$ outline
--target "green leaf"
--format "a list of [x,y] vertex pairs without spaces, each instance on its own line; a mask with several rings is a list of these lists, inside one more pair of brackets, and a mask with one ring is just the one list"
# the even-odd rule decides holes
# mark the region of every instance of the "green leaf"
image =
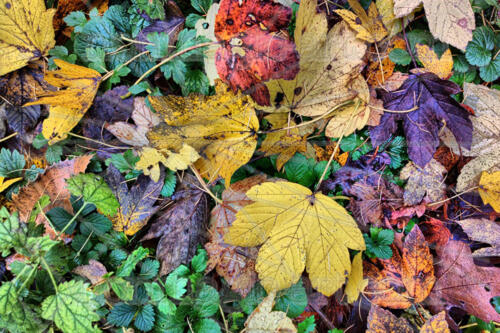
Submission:
[[415,53],[415,45],[418,44],[422,44],[431,45],[434,43],[434,39],[431,33],[427,30],[417,29],[415,29],[407,33],[408,42],[409,42],[411,50]]
[[170,333],[184,333],[184,329],[188,326],[184,318],[176,315],[166,314],[159,312],[155,325],[156,329],[155,331],[159,332]]
[[411,57],[407,51],[402,49],[397,48],[392,50],[389,55],[390,60],[394,62],[395,64],[404,66],[409,65],[411,61]]
[[94,204],[103,214],[111,216],[116,215],[119,205],[119,204],[116,198],[113,194],[111,190],[102,177],[96,175],[91,173],[81,174],[73,176],[66,181],[68,190],[75,196],[82,196],[85,202]]
[[22,172],[26,164],[25,160],[23,155],[22,155],[16,150],[11,151],[3,147],[0,151],[0,177],[13,178],[22,176]]
[[480,67],[479,74],[480,72],[480,76],[484,81],[488,82],[491,82],[497,80],[500,76],[500,57],[497,57],[486,65],[487,66]]
[[208,78],[204,72],[196,69],[197,70],[190,70],[186,73],[184,85],[182,85],[182,93],[185,97],[191,93],[197,93],[205,95],[209,94],[210,83]]
[[163,33],[154,32],[147,35],[147,40],[155,45],[146,45],[146,50],[150,51],[153,58],[158,59],[163,58],[168,55],[169,47],[168,49],[169,43],[169,34],[162,32]]
[[57,327],[62,331],[66,333],[81,332],[97,332],[100,331],[92,326],[92,322],[99,320],[99,316],[95,311],[100,305],[94,300],[94,294],[88,290],[89,285],[85,284],[81,281],[73,280],[59,284],[56,294],[48,297],[42,302],[42,318],[54,321]]
[[[317,180],[319,180],[323,173],[328,163],[327,161],[320,161],[314,165],[313,169],[316,181]],[[325,179],[328,179],[331,173],[331,168],[329,168],[326,173],[325,175]]]
[[192,258],[191,265],[192,268],[194,272],[199,273],[204,272],[207,266],[208,260],[207,252],[204,250],[198,250],[196,255]]
[[299,323],[297,327],[298,329],[298,333],[308,333],[313,332],[316,326],[314,316],[309,316],[300,323]]
[[142,331],[148,331],[152,329],[154,325],[155,319],[155,315],[153,307],[151,304],[147,304],[141,308],[138,312],[135,319],[134,324],[135,327]]
[[127,253],[124,250],[120,249],[115,249],[110,253],[109,258],[109,260],[111,264],[111,265],[115,266],[115,267],[120,265],[127,257]]
[[137,310],[137,306],[131,305],[124,303],[120,302],[115,305],[111,310],[107,318],[107,322],[118,327],[128,327],[133,319],[135,315]]
[[79,226],[80,231],[84,236],[88,236],[93,233],[93,234],[98,236],[103,235],[109,231],[112,227],[112,222],[105,216],[96,212],[84,217]]
[[53,145],[48,146],[45,155],[46,159],[49,164],[53,164],[61,161],[61,158],[63,154],[63,147],[60,145],[55,144]]
[[107,167],[112,164],[122,173],[129,172],[135,168],[135,164],[139,161],[139,157],[134,155],[132,150],[128,150],[121,154],[111,154],[110,158],[106,159],[105,163]]
[[193,328],[195,333],[217,333],[221,332],[221,330],[219,324],[212,319],[205,318],[195,322],[195,323]]
[[170,274],[167,278],[165,282],[165,288],[166,294],[170,297],[175,299],[180,300],[182,296],[186,293],[186,288],[188,280],[189,279],[179,277],[178,275],[174,274]]
[[20,229],[20,225],[18,217],[18,213],[16,212],[11,215],[6,207],[2,206],[0,209],[0,251],[2,252],[2,256],[5,257],[10,254],[10,249],[14,247],[18,246],[22,244],[22,237],[24,236],[24,232]]
[[105,61],[106,52],[101,48],[100,47],[96,47],[94,48],[86,48],[86,56],[90,63],[89,63],[88,67],[97,71],[102,74],[107,72]]
[[165,297],[165,295],[162,289],[158,283],[157,282],[154,282],[150,283],[145,283],[144,286],[148,295],[151,299],[151,300],[155,302],[159,302],[161,300]]
[[180,85],[183,85],[185,81],[187,71],[188,71],[187,67],[184,61],[180,57],[176,57],[159,68],[164,74],[164,75],[167,80],[173,78],[174,82]]
[[142,260],[147,257],[148,254],[148,250],[140,246],[129,255],[126,260],[118,269],[116,273],[117,276],[122,277],[128,277],[134,269],[137,264]]
[[170,197],[175,191],[177,180],[175,172],[169,169],[166,173],[164,186],[163,186],[160,194],[164,197]]
[[164,297],[159,302],[157,306],[159,311],[164,314],[175,314],[176,309],[176,305],[171,301],[168,298]]
[[143,279],[149,280],[155,278],[158,273],[160,265],[159,261],[154,259],[146,259],[142,264],[139,276]]
[[186,26],[190,28],[194,28],[196,24],[196,22],[200,19],[204,17],[195,13],[191,13],[186,17],[185,24]]
[[[63,230],[73,217],[73,215],[67,212],[64,208],[60,207],[55,207],[46,213],[46,214],[49,219],[57,231]],[[76,225],[76,221],[74,221],[71,226],[67,226],[65,233],[67,234],[71,234],[74,232]]]
[[85,15],[82,11],[76,11],[72,12],[63,19],[64,21],[68,26],[75,27],[74,32],[77,33],[81,32],[83,28],[87,22],[87,19]]
[[460,73],[464,73],[468,71],[470,66],[466,59],[464,55],[459,55],[454,58],[453,69],[455,71]]
[[19,303],[18,297],[15,286],[12,282],[8,281],[3,283],[0,287],[0,315],[6,315],[10,314]]
[[244,299],[242,299],[239,303],[243,311],[248,315],[250,315],[254,310],[262,301],[267,294],[264,288],[258,283],[254,285],[254,286]]
[[495,45],[495,35],[493,31],[485,26],[483,26],[476,29],[473,34],[473,40],[469,43],[467,47],[465,56],[468,62],[473,65],[478,66],[484,66],[490,62],[492,55],[491,51],[492,51]]
[[378,245],[376,246],[371,248],[370,250],[373,254],[376,257],[382,259],[389,259],[391,258],[393,254],[392,250],[389,246],[383,245]]
[[133,298],[134,289],[130,282],[123,279],[124,278],[118,277],[112,277],[109,281],[111,287],[120,300],[127,301],[131,301]]
[[200,13],[204,14],[208,14],[207,13],[213,2],[212,0],[191,0],[191,4],[194,9]]
[[160,0],[132,0],[133,5],[134,5],[139,9],[143,11],[152,19],[157,20],[164,20],[165,18],[165,12],[163,8],[163,2]]
[[390,245],[393,243],[394,239],[394,231],[389,229],[382,229],[377,235],[377,243],[381,245]]
[[295,318],[303,313],[308,303],[307,295],[305,289],[302,284],[302,280],[298,280],[300,281],[293,285],[289,288],[279,292],[276,297],[274,309],[280,311],[287,313],[287,316],[291,318]]
[[300,184],[307,187],[311,186],[314,182],[315,178],[314,170],[311,166],[307,158],[303,154],[296,153],[285,165],[285,173],[288,180],[292,182]]
[[220,303],[219,295],[216,289],[204,283],[198,292],[197,291],[196,297],[194,301],[193,308],[197,312],[198,316],[202,318],[209,317],[213,315],[218,311],[219,307],[219,301]]
[[120,82],[122,77],[125,77],[131,73],[131,69],[126,66],[123,66],[122,64],[118,64],[120,65],[115,66],[113,73],[113,74],[110,79],[109,78],[111,84],[116,84]]
[[109,9],[104,13],[103,17],[111,22],[118,32],[123,33],[127,33],[131,30],[131,26],[130,22],[129,17],[124,6],[120,5],[114,5],[109,7]]

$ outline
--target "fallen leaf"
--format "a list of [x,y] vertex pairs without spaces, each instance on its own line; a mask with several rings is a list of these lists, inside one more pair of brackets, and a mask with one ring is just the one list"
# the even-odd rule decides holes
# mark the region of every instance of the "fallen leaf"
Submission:
[[73,269],[73,273],[77,274],[88,279],[94,285],[100,282],[103,276],[108,273],[106,268],[103,264],[96,260],[90,259],[88,265],[82,265],[78,266]]
[[237,213],[236,219],[224,239],[230,244],[249,247],[263,244],[259,251],[256,268],[264,288],[269,291],[285,289],[298,281],[305,267],[306,268],[313,287],[326,295],[331,295],[342,286],[351,270],[351,264],[347,248],[365,250],[364,241],[356,223],[343,207],[330,198],[320,193],[313,194],[309,189],[298,184],[279,181],[275,183],[268,182],[252,187],[246,194],[254,203],[244,207]]
[[45,4],[43,0],[0,0],[0,21],[3,22],[0,28],[0,56],[2,60],[0,63],[0,76],[1,76],[25,66],[28,62],[33,61],[47,55],[48,51],[55,45],[54,34],[52,23],[52,19],[55,13],[55,9],[46,10]]
[[489,204],[497,213],[500,213],[500,170],[493,173],[483,172],[480,179],[479,183],[479,187],[478,191],[482,199],[485,204]]
[[424,7],[430,31],[434,37],[444,42],[464,51],[469,41],[472,41],[472,32],[475,28],[475,17],[469,0],[458,0],[454,1],[438,0],[394,0],[394,14],[399,18],[409,15],[412,11],[422,3]]
[[[197,36],[202,36],[212,41],[217,41],[215,34],[215,22],[216,16],[219,10],[219,3],[213,3],[209,9],[205,17],[200,19],[196,23],[195,28],[197,32]],[[209,45],[204,52],[204,66],[205,72],[208,78],[211,85],[215,85],[215,80],[220,78],[218,74],[215,59],[216,53],[220,45]]]
[[160,118],[148,108],[145,102],[145,98],[139,97],[134,98],[134,108],[132,112],[131,117],[135,124],[135,125],[122,121],[111,123],[105,123],[104,127],[122,142],[128,145],[137,147],[146,146],[150,143],[149,142],[146,136],[147,132],[160,123]]
[[213,208],[211,214],[209,234],[210,241],[204,245],[209,257],[208,266],[208,270],[216,268],[217,273],[225,279],[233,290],[245,297],[258,279],[255,269],[255,265],[258,251],[256,247],[245,248],[235,246],[228,244],[224,241],[224,235],[228,233],[229,228],[236,219],[236,213],[243,207],[253,202],[244,194],[252,187],[267,180],[265,175],[256,175],[237,182],[233,184],[223,192],[221,197],[222,203]]
[[219,9],[216,16],[214,33],[217,40],[221,42],[221,47],[216,51],[215,62],[220,79],[228,83],[235,93],[238,89],[250,94],[257,103],[264,105],[269,105],[269,93],[262,83],[271,79],[293,79],[298,71],[298,55],[293,42],[289,40],[287,36],[280,33],[280,30],[286,30],[290,21],[292,14],[291,8],[286,7],[277,2],[271,1],[247,0],[243,1],[235,0],[222,0],[219,5]]
[[46,72],[45,79],[48,83],[56,87],[65,88],[57,91],[44,93],[37,101],[28,103],[23,106],[42,104],[50,104],[49,117],[43,123],[42,135],[49,140],[49,144],[53,144],[66,138],[68,134],[78,123],[85,113],[90,107],[99,87],[101,77],[98,72],[88,68],[71,64],[59,59],[54,59],[55,64],[61,68],[59,70]]
[[433,259],[426,241],[419,227],[415,225],[409,234],[406,236],[404,244],[402,260],[402,280],[409,294],[413,299],[413,301],[419,303],[425,300],[429,294],[436,280],[434,273]]
[[117,215],[112,218],[113,228],[118,231],[123,231],[126,235],[130,236],[135,234],[146,225],[148,221],[157,211],[159,207],[154,205],[158,198],[164,184],[162,175],[156,182],[143,175],[139,176],[133,186],[129,190],[124,176],[111,164],[107,168],[106,180],[117,199],[119,203],[119,207]]
[[22,177],[15,178],[11,179],[5,180],[5,177],[0,177],[0,193],[4,191],[11,185],[23,179]]
[[[370,59],[367,71],[367,83],[373,86],[378,86],[383,84],[393,75],[395,66],[396,65],[389,57],[390,52],[395,49],[406,49],[406,42],[401,37],[396,36],[392,40],[385,43],[386,50],[382,50],[380,45],[376,48],[378,49],[372,48],[373,54]],[[380,1],[376,3],[378,5]]]
[[402,318],[398,318],[388,310],[385,310],[376,305],[372,305],[369,313],[368,320],[368,325],[366,333],[412,333],[414,332],[412,328],[406,319]]
[[185,98],[177,96],[157,97],[149,97],[153,107],[163,118],[165,122],[156,127],[148,133],[148,137],[153,147],[159,150],[167,150],[177,152],[186,144],[192,147],[202,156],[195,165],[204,177],[214,180],[219,175],[225,179],[225,185],[229,186],[232,175],[240,167],[248,162],[252,156],[257,144],[257,132],[259,128],[259,122],[255,114],[253,104],[250,99],[240,93],[235,94],[226,86],[218,83],[215,96],[191,95]]
[[361,294],[368,284],[368,279],[363,279],[363,269],[362,252],[359,252],[353,259],[352,264],[352,268],[347,281],[345,289],[345,293],[347,296],[348,303],[352,303],[358,299],[360,292]]
[[420,329],[420,333],[450,333],[450,330],[448,324],[446,320],[446,311],[442,311],[428,319]]
[[338,23],[329,31],[325,13],[316,13],[317,2],[313,0],[302,0],[297,15],[294,37],[297,50],[300,56],[300,71],[293,80],[273,80],[266,83],[270,94],[271,107],[262,107],[266,112],[287,112],[292,111],[303,116],[316,116],[325,114],[341,103],[350,100],[356,96],[357,92],[349,89],[349,83],[358,76],[363,57],[366,51],[366,46],[364,42],[356,38],[355,34],[345,22]]
[[492,245],[489,247],[483,247],[474,251],[471,257],[479,257],[500,256],[500,226],[496,222],[486,219],[470,218],[464,220],[456,221],[471,240]]
[[480,177],[483,172],[493,173],[494,172],[500,171],[500,150],[493,151],[495,152],[480,155],[471,161],[466,164],[461,170],[459,175],[457,179],[456,189],[460,192],[468,190],[476,186],[479,186]]
[[175,194],[172,197],[173,202],[163,213],[161,210],[153,220],[147,234],[140,241],[156,238],[160,238],[157,247],[156,256],[161,263],[160,276],[166,275],[181,264],[188,264],[191,258],[195,255],[197,246],[204,243],[205,233],[207,227],[208,213],[208,206],[207,197],[204,192],[198,189],[197,179],[185,173],[184,178]]
[[423,72],[430,72],[436,74],[439,78],[444,79],[448,79],[452,76],[453,62],[453,58],[450,49],[447,49],[442,55],[439,59],[434,50],[430,49],[429,46],[422,44],[416,44],[416,49],[418,57],[420,61],[424,66]]
[[84,0],[59,0],[57,4],[57,9],[54,16],[53,21],[54,30],[58,31],[62,30],[62,32],[67,38],[71,37],[71,32],[73,31],[73,27],[67,27],[63,19],[68,15],[73,12],[78,11],[83,11],[88,13],[92,8],[98,8],[99,13],[102,15],[108,8],[108,0],[94,0],[90,1]]
[[[388,32],[388,37],[390,38],[395,35],[402,31],[403,19],[397,18],[394,14],[394,0],[377,0],[376,3],[377,8],[382,20],[382,21]],[[404,21],[405,26],[414,19],[414,15],[412,11],[407,17]]]
[[[410,75],[398,90],[390,92],[380,91],[384,104],[384,108],[392,111],[386,111],[382,117],[380,125],[370,130],[370,135],[374,146],[380,145],[387,140],[397,129],[396,121],[403,120],[408,147],[408,154],[410,158],[416,165],[423,167],[431,160],[439,144],[439,132],[444,123],[452,132],[462,147],[470,148],[472,137],[472,124],[469,118],[470,113],[450,96],[461,91],[460,87],[452,82],[439,79],[435,74],[426,73],[417,75]],[[415,111],[407,111],[415,107]]]
[[281,311],[272,311],[276,294],[277,292],[273,291],[268,294],[246,320],[245,325],[245,332],[252,333],[278,332],[289,333],[298,332],[291,319],[287,317],[286,313]]
[[439,146],[436,151],[433,158],[446,169],[447,172],[451,171],[454,166],[459,162],[460,158],[457,154],[456,154],[449,148],[445,146]]
[[475,265],[468,244],[459,241],[451,240],[444,246],[436,248],[437,256],[438,259],[435,268],[436,282],[430,295],[427,299],[427,303],[432,311],[437,312],[455,307],[460,309],[485,321],[500,321],[500,315],[496,312],[494,307],[489,301],[494,297],[500,295],[500,282],[497,280],[500,273],[500,268],[494,267],[482,267]]
[[349,25],[354,30],[358,33],[356,37],[365,41],[372,43],[378,42],[387,36],[387,31],[378,12],[377,6],[375,2],[372,2],[369,7],[367,13],[357,0],[347,0],[354,13],[348,10],[342,9],[336,10],[335,13],[342,17]]
[[428,202],[436,202],[444,198],[446,186],[444,183],[444,179],[443,175],[446,173],[446,169],[434,159],[431,159],[429,163],[428,163],[422,168],[410,161],[400,172],[400,178],[407,181],[404,193],[404,201],[406,205],[419,205],[424,199]]
[[429,218],[429,220],[423,221],[419,226],[423,233],[427,242],[430,243],[434,243],[437,245],[444,246],[452,236],[451,233],[441,220],[433,218]]

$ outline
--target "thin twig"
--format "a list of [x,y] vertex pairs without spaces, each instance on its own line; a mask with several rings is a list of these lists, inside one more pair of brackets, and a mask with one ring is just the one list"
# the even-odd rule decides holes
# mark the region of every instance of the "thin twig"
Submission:
[[18,132],[15,132],[11,134],[1,139],[0,138],[0,143],[8,140],[11,138],[12,138],[18,135]]
[[427,208],[428,207],[444,203],[457,197],[459,197],[464,194],[470,192],[479,188],[479,186],[475,186],[471,188],[470,188],[459,193],[453,196],[446,199],[444,199],[440,201],[434,202],[427,204]]
[[403,34],[407,49],[409,54],[410,54],[414,67],[416,68],[418,67],[409,43],[407,37],[405,29],[406,29],[406,18],[403,18],[402,27]]
[[195,175],[198,181],[203,188],[204,192],[205,192],[215,200],[217,204],[221,204],[223,203],[221,199],[217,198],[210,190],[196,168],[191,165],[190,164],[190,168]]
[[71,132],[68,132],[67,134],[74,137],[100,144],[111,148],[128,150],[131,147],[124,147],[116,146],[102,142],[98,140],[93,139],[83,136],[81,136]]
[[145,51],[140,53],[131,58],[126,62],[121,65],[117,68],[108,72],[102,77],[101,81],[104,81],[111,77],[115,72],[126,66],[142,56],[147,54],[151,51],[147,51],[147,50]]

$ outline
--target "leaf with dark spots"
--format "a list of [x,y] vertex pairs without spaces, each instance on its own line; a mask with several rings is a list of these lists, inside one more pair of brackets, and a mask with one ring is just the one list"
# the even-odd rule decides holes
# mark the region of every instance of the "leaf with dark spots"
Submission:
[[379,333],[383,332],[392,333],[412,333],[414,332],[412,328],[406,319],[397,317],[389,311],[381,308],[373,304],[369,313],[368,320],[368,324],[367,333]]
[[[391,92],[379,91],[383,101],[385,109],[394,111],[385,112],[379,125],[371,129],[370,134],[374,146],[381,144],[397,131],[397,121],[402,121],[408,145],[408,153],[411,160],[423,168],[432,158],[439,144],[439,132],[444,125],[449,128],[460,145],[469,149],[472,142],[472,123],[469,117],[470,113],[450,96],[461,91],[460,87],[455,83],[441,79],[431,73],[415,75],[410,75],[399,89]],[[407,111],[415,108],[415,111]]]
[[159,207],[154,205],[160,194],[163,184],[164,175],[162,173],[157,183],[153,181],[149,177],[142,175],[138,177],[136,183],[129,189],[125,179],[114,165],[110,164],[107,170],[106,180],[118,200],[120,207],[118,213],[112,220],[114,229],[118,231],[122,231],[127,235],[133,235],[147,224],[148,220],[156,213]]
[[156,238],[160,238],[157,248],[156,256],[161,263],[160,275],[166,275],[181,264],[187,264],[191,258],[195,255],[198,244],[203,244],[205,240],[207,227],[208,215],[207,197],[204,192],[198,189],[197,181],[193,176],[186,174],[179,188],[172,198],[174,200],[167,210],[158,214],[148,232],[140,241]]
[[50,86],[44,79],[44,73],[45,67],[43,62],[34,62],[23,68],[0,77],[0,94],[4,100],[8,102],[9,105],[19,107],[28,102],[35,100],[39,94],[47,90]]

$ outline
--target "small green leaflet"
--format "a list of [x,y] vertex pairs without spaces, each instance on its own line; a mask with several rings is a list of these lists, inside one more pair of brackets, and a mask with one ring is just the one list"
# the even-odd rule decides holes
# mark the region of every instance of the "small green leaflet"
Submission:
[[24,168],[26,164],[25,160],[23,155],[22,155],[16,150],[11,151],[3,147],[0,151],[0,177],[13,178],[20,177]]
[[86,174],[79,174],[72,177],[66,181],[68,190],[75,196],[82,196],[85,202],[94,204],[104,215],[115,216],[119,207],[119,203],[109,187],[105,182],[103,178],[91,173]]
[[314,316],[310,316],[308,317],[300,323],[299,323],[297,327],[298,329],[298,333],[308,333],[313,332],[316,326]]
[[390,246],[394,240],[394,231],[389,229],[376,228],[372,227],[370,229],[370,235],[366,234],[363,234],[365,241],[366,246],[366,250],[365,254],[369,257],[372,258],[376,257],[382,259],[387,259],[391,258],[393,254]]
[[21,244],[21,238],[24,233],[20,231],[20,225],[17,212],[11,215],[6,207],[2,206],[0,209],[0,251],[2,252],[2,256],[5,257],[10,254],[10,249],[17,246]]
[[148,253],[149,253],[148,250],[142,247],[139,247],[130,254],[126,260],[118,269],[116,273],[117,276],[122,277],[128,277],[132,272],[137,264],[142,260],[147,257]]
[[398,65],[405,65],[403,66],[409,65],[411,61],[411,57],[407,51],[402,49],[397,48],[393,50],[392,50],[389,55],[389,59]]

